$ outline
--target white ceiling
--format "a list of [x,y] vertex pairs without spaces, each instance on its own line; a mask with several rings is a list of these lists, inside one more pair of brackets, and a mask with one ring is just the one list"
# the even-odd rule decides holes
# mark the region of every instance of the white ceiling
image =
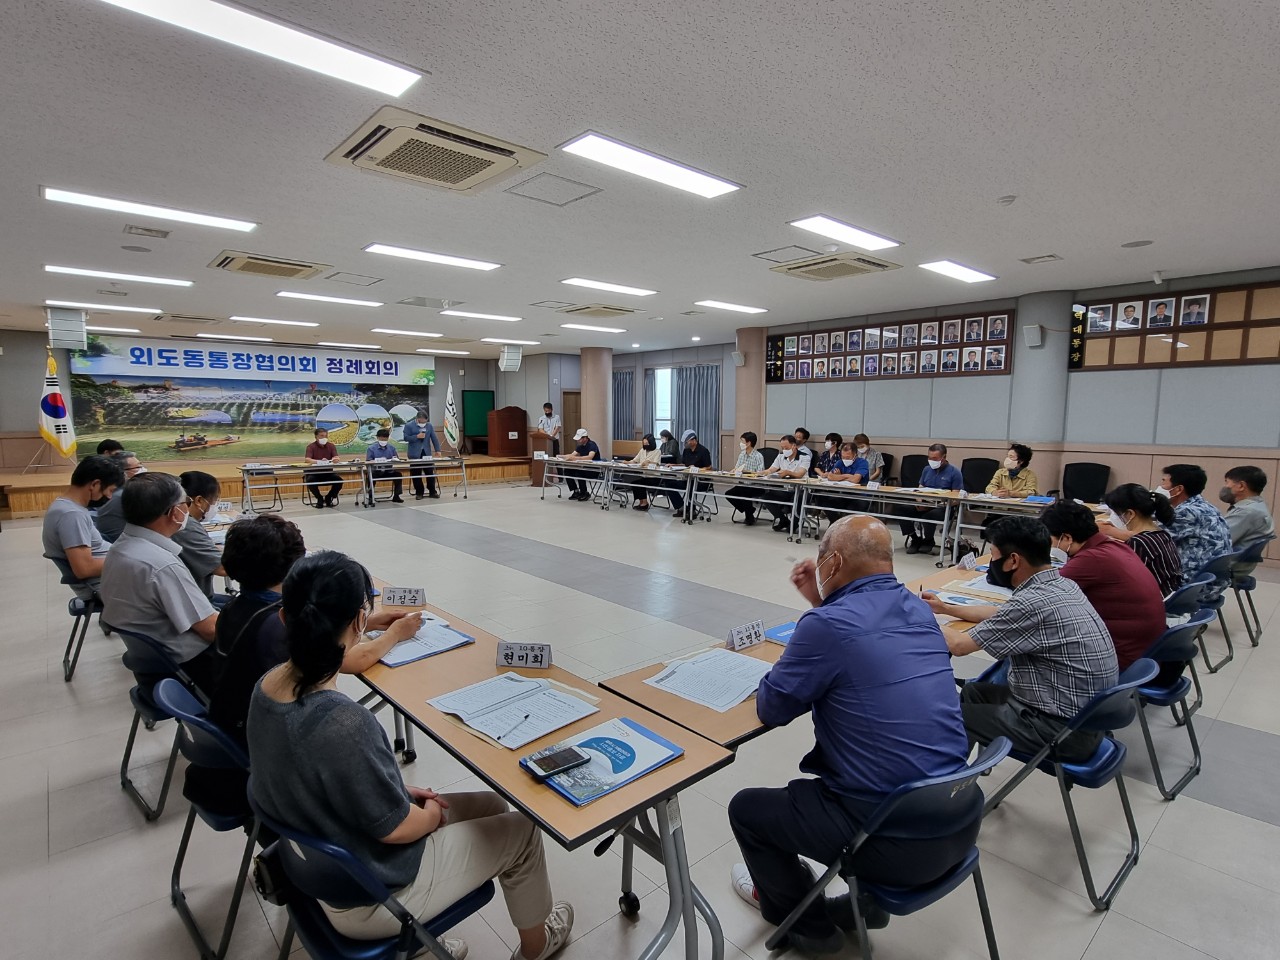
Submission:
[[[96,301],[107,282],[43,274],[44,262],[192,279],[192,289],[123,284],[128,302],[188,314],[320,320],[317,330],[222,328],[298,341],[351,340],[402,350],[415,344],[368,333],[375,326],[431,330],[452,337],[502,336],[544,341],[531,352],[568,351],[587,345],[651,349],[730,341],[737,326],[797,322],[1065,289],[1280,263],[1276,176],[1280,142],[1280,16],[1273,0],[1084,0],[1046,5],[1014,0],[920,0],[896,4],[665,0],[532,2],[528,0],[255,0],[257,10],[428,72],[396,105],[551,154],[548,160],[477,196],[459,196],[332,167],[322,158],[389,98],[182,31],[93,0],[28,0],[7,6],[0,43],[0,327],[41,329],[43,298]],[[883,275],[820,284],[779,276],[750,254],[796,243],[819,251],[827,241],[786,224],[819,211],[905,242],[879,255],[906,266]],[[590,128],[744,184],[735,194],[708,201],[566,155],[555,147]],[[39,199],[42,184],[260,221],[249,235],[69,207]],[[384,278],[369,288],[318,279],[299,285],[211,271],[205,266],[223,248],[330,263],[340,270]],[[376,310],[282,300],[273,293],[288,288],[386,301],[422,296],[466,301],[463,309],[527,317],[519,324],[447,318],[421,308],[391,305]],[[562,315],[528,304],[545,299],[640,306],[619,336],[561,330]],[[591,184],[602,191],[562,208],[506,194],[504,188],[541,171]],[[360,251],[373,240],[504,263],[489,273],[389,259]],[[995,282],[967,285],[920,270],[915,264],[946,257],[1000,276]],[[557,282],[575,274],[660,290],[644,299],[594,293]],[[700,298],[767,306],[760,318],[717,312],[681,317]],[[168,240],[150,241],[121,233],[126,221],[173,229]],[[91,323],[165,330],[145,316],[91,315]],[[1064,261],[1031,267],[1018,258],[1059,253]],[[1156,241],[1140,250],[1119,248],[1135,238]],[[496,356],[497,347],[477,345],[472,356]]]

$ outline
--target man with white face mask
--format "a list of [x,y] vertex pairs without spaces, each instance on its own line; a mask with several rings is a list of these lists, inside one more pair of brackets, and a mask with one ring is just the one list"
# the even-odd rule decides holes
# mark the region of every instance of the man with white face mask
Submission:
[[[333,508],[338,506],[338,498],[343,486],[340,476],[332,470],[305,470],[304,475],[306,483],[316,485],[313,489],[314,505],[317,509],[328,507]],[[336,448],[328,438],[328,430],[318,426],[314,432],[314,441],[306,447],[305,458],[307,465],[319,462],[330,463],[338,459]],[[326,495],[321,496],[318,484],[332,483]]]
[[[936,548],[936,538],[937,521],[945,520],[946,512],[945,506],[933,507],[925,505],[903,504],[895,510],[895,515],[906,518],[899,523],[906,540],[906,550],[907,554],[930,553]],[[947,447],[938,441],[928,447],[928,463],[920,478],[919,488],[963,491],[963,480],[960,470],[947,461]],[[919,524],[918,530],[916,520],[936,522]]]
[[[398,452],[396,447],[390,443],[390,431],[384,428],[379,430],[376,435],[376,441],[366,449],[366,461],[393,461],[398,459]],[[397,471],[386,466],[379,465],[373,469],[373,479],[375,483],[379,480],[390,479],[393,485],[393,493],[392,502],[402,503],[402,475]]]
[[[927,606],[893,577],[891,533],[878,518],[859,516],[840,519],[826,531],[815,560],[803,560],[792,569],[791,581],[813,608],[802,615],[782,656],[758,686],[755,708],[763,724],[780,727],[807,713],[813,716],[816,745],[799,765],[810,776],[777,788],[752,788],[741,791],[729,802],[729,820],[746,862],[731,869],[735,891],[773,924],[780,923],[802,898],[814,881],[799,855],[832,864],[882,798],[905,782],[953,773],[965,765],[968,746],[945,639]],[[961,858],[977,836],[983,795],[974,789],[971,816],[959,819],[951,835],[925,841],[876,838],[863,845],[854,860],[859,879],[896,886],[912,886],[933,881]],[[789,933],[790,946],[814,954],[846,950],[846,941],[838,928],[852,929],[854,912],[848,896],[817,900]],[[885,926],[889,915],[865,897],[858,902],[869,927]]]

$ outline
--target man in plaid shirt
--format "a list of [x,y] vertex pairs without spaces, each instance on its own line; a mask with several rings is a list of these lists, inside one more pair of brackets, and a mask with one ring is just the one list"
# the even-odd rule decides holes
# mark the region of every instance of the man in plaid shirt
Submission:
[[[1064,723],[1099,693],[1118,682],[1117,653],[1104,623],[1075,583],[1060,576],[1050,563],[1050,533],[1037,518],[1008,516],[993,523],[988,530],[991,543],[990,580],[1013,589],[1013,597],[1001,606],[964,606],[944,603],[928,592],[923,596],[935,612],[976,623],[967,633],[942,627],[953,657],[982,650],[999,660],[1009,660],[1007,683],[969,682],[961,691],[962,714],[971,742],[985,744],[1001,735],[1009,737],[1016,753],[1035,754],[1059,732]],[[1096,732],[1075,732],[1059,744],[1058,757],[1071,763],[1085,760],[1094,753],[1102,736]]]

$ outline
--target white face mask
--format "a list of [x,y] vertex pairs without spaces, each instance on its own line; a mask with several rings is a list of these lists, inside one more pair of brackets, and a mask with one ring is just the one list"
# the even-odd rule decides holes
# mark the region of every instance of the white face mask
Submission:
[[1050,553],[1051,561],[1056,565],[1064,564],[1070,559],[1066,551],[1058,547],[1052,547]]
[[740,445],[739,443],[740,450],[744,451],[747,449],[747,445],[745,441],[740,441]]
[[836,554],[830,554],[815,566],[815,576],[817,591],[821,600],[825,601],[826,597],[826,593],[825,588],[830,578],[824,580],[819,572],[823,562],[824,563]]
[[378,440],[378,445],[383,448],[387,447],[389,444],[389,442],[385,440]]
[[1110,509],[1108,520],[1111,525],[1119,529],[1127,529],[1127,525],[1122,517]]
[[857,448],[857,452],[861,455],[865,455],[869,448],[865,446]]
[[316,442],[320,445],[323,446],[327,445],[330,441],[326,438],[317,438]]
[[851,459],[842,459],[842,464],[846,467],[852,467],[855,461]]
[[825,444],[825,450],[830,451],[833,447],[833,443],[828,440]]
[[1165,497],[1168,500],[1171,496],[1169,491],[1161,486],[1154,487],[1151,492],[1156,495]]
[[928,460],[928,466],[935,471],[940,470],[943,464],[943,460],[933,459]]
[[1009,457],[1004,462],[1004,467],[1008,470],[1013,470],[1018,468],[1018,462],[1016,459]]

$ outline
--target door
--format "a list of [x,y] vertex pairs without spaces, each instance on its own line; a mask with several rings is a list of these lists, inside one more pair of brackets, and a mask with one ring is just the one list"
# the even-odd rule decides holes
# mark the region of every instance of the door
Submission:
[[575,432],[582,427],[581,412],[581,391],[564,391],[561,398],[561,412],[563,428],[561,452],[570,452],[576,445],[572,438]]

